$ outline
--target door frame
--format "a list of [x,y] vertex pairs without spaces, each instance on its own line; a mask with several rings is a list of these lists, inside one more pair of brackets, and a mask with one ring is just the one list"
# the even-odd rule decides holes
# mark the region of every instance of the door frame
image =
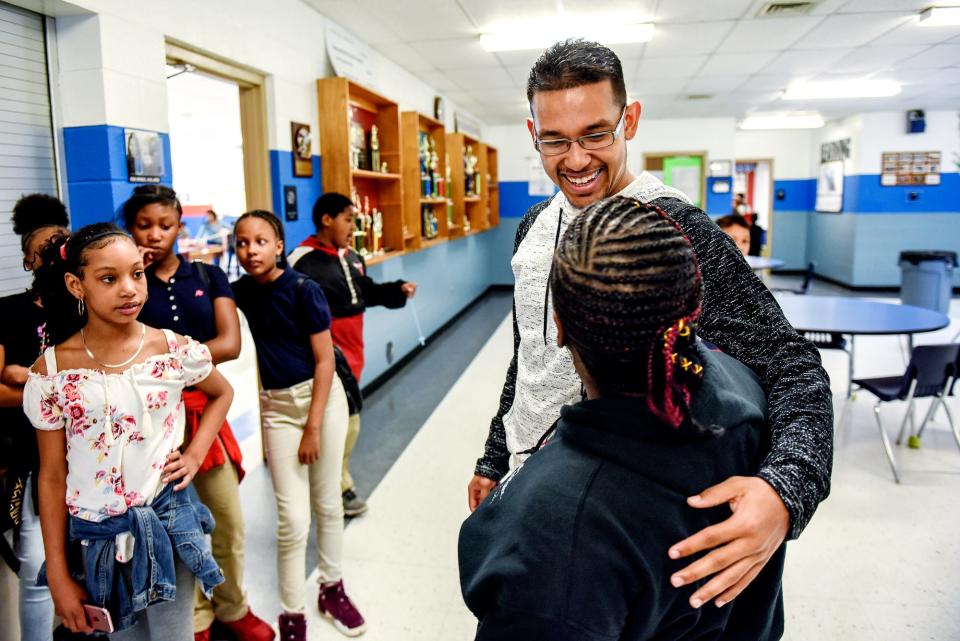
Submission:
[[734,158],[733,163],[733,172],[736,173],[736,167],[737,163],[767,163],[769,170],[769,191],[768,216],[766,232],[766,242],[761,252],[762,256],[770,256],[772,251],[774,227],[774,205],[775,199],[774,182],[774,158],[770,157],[748,157],[746,158]]

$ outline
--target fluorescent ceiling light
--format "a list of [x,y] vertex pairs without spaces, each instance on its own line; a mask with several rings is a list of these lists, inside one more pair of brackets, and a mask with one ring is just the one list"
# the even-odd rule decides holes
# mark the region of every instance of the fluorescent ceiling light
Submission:
[[613,17],[573,18],[569,17],[548,21],[536,21],[510,24],[480,35],[481,46],[488,52],[536,49],[544,49],[559,41],[570,38],[582,38],[606,44],[645,43],[652,39],[655,28],[652,23],[625,23]]
[[825,123],[819,113],[757,113],[746,117],[739,124],[739,129],[745,130],[804,129],[821,128]]
[[920,13],[919,18],[919,26],[956,26],[960,25],[960,7],[931,7]]
[[814,82],[791,85],[781,97],[785,100],[843,99],[858,98],[888,97],[901,93],[901,86],[892,80],[881,80],[861,79],[863,80],[845,81]]

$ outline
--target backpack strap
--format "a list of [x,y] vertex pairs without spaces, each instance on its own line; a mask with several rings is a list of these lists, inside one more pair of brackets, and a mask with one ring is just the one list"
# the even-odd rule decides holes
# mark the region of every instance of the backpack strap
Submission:
[[207,264],[200,260],[193,260],[192,264],[197,275],[203,284],[205,290],[209,291],[211,280]]

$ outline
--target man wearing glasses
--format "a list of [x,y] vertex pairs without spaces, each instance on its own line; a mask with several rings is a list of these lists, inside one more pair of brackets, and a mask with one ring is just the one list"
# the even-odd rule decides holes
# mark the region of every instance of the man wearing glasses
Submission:
[[518,228],[512,263],[515,280],[514,309],[514,355],[507,373],[498,411],[468,489],[468,504],[473,511],[506,474],[523,460],[559,416],[560,406],[581,400],[581,385],[567,350],[559,348],[548,288],[553,252],[567,225],[585,206],[612,195],[630,196],[659,207],[681,227],[698,255],[704,284],[703,310],[699,322],[699,334],[756,372],[768,397],[771,435],[770,449],[756,477],[734,477],[687,500],[692,509],[728,505],[734,514],[727,519],[675,544],[662,552],[677,560],[710,551],[669,577],[675,588],[704,580],[690,598],[691,606],[728,603],[752,581],[786,538],[797,538],[829,491],[832,456],[832,394],[816,348],[793,331],[771,296],[724,233],[682,194],[645,172],[636,177],[626,168],[627,142],[635,136],[642,105],[628,101],[620,61],[611,50],[596,43],[573,40],[555,44],[538,59],[530,73],[527,91],[532,117],[526,122],[547,174],[561,192],[528,210]]

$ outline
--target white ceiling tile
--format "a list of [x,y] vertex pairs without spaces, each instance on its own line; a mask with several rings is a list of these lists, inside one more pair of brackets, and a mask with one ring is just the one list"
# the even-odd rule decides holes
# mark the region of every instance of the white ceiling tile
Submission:
[[762,92],[746,91],[751,88],[749,82],[741,85],[739,89],[725,96],[724,99],[732,104],[745,105],[766,105],[780,98],[781,92],[777,91]]
[[436,90],[442,92],[453,90],[454,91],[462,90],[463,88],[456,80],[456,78],[451,74],[434,70],[423,70],[415,72],[415,75]]
[[459,86],[468,89],[510,89],[515,92],[519,90],[519,85],[514,80],[500,65],[492,67],[473,69],[448,70],[443,73],[455,80]]
[[917,18],[912,18],[896,29],[870,42],[872,46],[889,46],[923,44],[937,44],[947,41],[960,35],[960,26],[936,26],[928,27],[920,26]]
[[779,74],[761,74],[752,76],[747,83],[744,84],[743,89],[754,91],[767,91],[780,92],[784,90],[791,84],[809,81],[813,77],[809,75],[792,75],[777,73]]
[[495,53],[496,58],[506,67],[523,67],[529,72],[533,65],[543,52],[543,50],[521,50],[517,51],[504,51]]
[[647,79],[634,82],[628,88],[628,92],[642,100],[651,95],[670,94],[674,94],[682,91],[690,77],[675,77],[673,78]]
[[793,44],[792,48],[805,49],[839,48],[861,46],[881,35],[890,31],[910,20],[910,14],[882,13],[873,15],[837,15],[829,16],[808,33]]
[[424,70],[433,70],[435,66],[432,60],[424,56],[409,45],[401,42],[395,42],[391,43],[383,43],[379,45],[379,50],[386,58],[407,70],[415,73]]
[[797,40],[814,28],[824,18],[818,17],[796,17],[792,18],[765,18],[739,21],[724,41],[716,51],[726,53],[760,51],[775,51],[782,50],[790,46]]
[[693,78],[685,85],[684,94],[699,94],[703,93],[712,94],[721,94],[730,92],[743,85],[749,76],[745,75],[731,75],[727,76],[719,75],[710,75]]
[[[481,30],[494,29],[501,25],[518,21],[528,21],[547,20],[558,15],[558,2],[554,0],[462,0],[459,2]],[[655,2],[651,0],[606,0],[601,6],[593,0],[567,0],[559,6],[568,14],[574,16],[603,14],[620,16],[634,20],[648,20],[652,18]]]
[[685,56],[658,58],[652,57],[646,57],[641,60],[637,70],[636,77],[641,80],[646,79],[669,78],[680,76],[691,76],[698,72],[708,58],[705,54],[697,56]]
[[916,45],[912,46],[882,47],[859,47],[838,60],[832,67],[835,71],[848,72],[871,72],[893,64],[922,52],[927,48],[923,45]]
[[669,0],[660,2],[657,9],[656,18],[657,23],[666,22],[690,22],[695,15],[697,21],[735,20],[744,17],[753,0]]
[[[479,32],[474,24],[456,3],[445,0],[394,0],[390,3],[379,0],[353,0],[352,3],[339,3],[353,6],[349,10],[356,13],[358,4],[371,16],[375,16],[383,23],[391,27],[395,34],[404,41],[411,41],[423,39],[477,36]],[[437,25],[442,25],[442,31],[438,34]],[[364,37],[362,30],[356,35]],[[368,43],[375,44],[375,40]]]
[[492,54],[486,51],[480,46],[479,38],[459,38],[451,39],[410,42],[410,46],[418,52],[438,69],[442,70],[453,69],[482,68],[494,66],[498,63],[497,58]]
[[525,88],[530,74],[530,67],[525,65],[518,66],[510,66],[506,68],[508,73],[518,85]]
[[723,22],[701,22],[682,24],[669,24],[657,25],[652,40],[646,44],[645,55],[656,57],[709,53],[713,51],[729,32],[735,23],[728,21]]
[[515,88],[509,89],[493,89],[471,88],[470,93],[473,99],[484,106],[493,107],[505,106],[509,105],[519,109],[527,104],[526,99],[525,92]]
[[858,13],[889,12],[914,11],[918,12],[934,4],[938,4],[933,0],[849,0],[839,11],[839,13]]
[[776,57],[763,69],[763,73],[791,73],[798,74],[818,72],[828,67],[853,50],[850,49],[824,49],[820,50],[792,50],[786,51]]
[[759,71],[776,56],[776,52],[767,52],[763,53],[739,54],[716,54],[710,57],[700,71],[700,75],[749,75]]
[[814,5],[808,15],[829,15],[837,12],[845,6],[850,0],[821,0],[819,4]]
[[960,64],[960,44],[948,44],[946,45],[938,45],[924,49],[917,55],[901,61],[897,63],[897,68],[910,69],[938,68],[948,66],[954,66]]

